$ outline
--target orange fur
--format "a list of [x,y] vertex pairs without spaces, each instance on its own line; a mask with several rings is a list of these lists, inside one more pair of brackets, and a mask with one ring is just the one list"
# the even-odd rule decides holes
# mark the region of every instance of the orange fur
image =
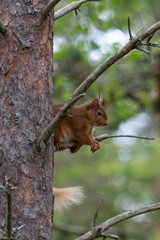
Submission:
[[[97,98],[94,99],[88,102],[78,106],[75,106],[71,108],[67,117],[63,119],[59,126],[56,130],[54,134],[54,145],[60,150],[64,150],[65,146],[65,143],[74,143],[74,147],[70,148],[71,153],[74,153],[78,151],[81,146],[85,144],[90,146],[92,153],[96,151],[100,148],[99,144],[94,138],[92,134],[94,126],[103,126],[107,124],[107,116],[102,104],[101,100]],[[54,106],[54,112],[55,116],[63,105],[59,104]]]

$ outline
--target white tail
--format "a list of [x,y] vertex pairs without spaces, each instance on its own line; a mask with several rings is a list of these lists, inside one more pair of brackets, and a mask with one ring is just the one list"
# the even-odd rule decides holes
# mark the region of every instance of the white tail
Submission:
[[71,208],[73,204],[77,205],[80,204],[83,200],[85,196],[84,195],[83,188],[80,186],[76,187],[62,188],[53,188],[53,194],[55,197],[54,205],[55,209],[56,210],[60,210],[67,209]]

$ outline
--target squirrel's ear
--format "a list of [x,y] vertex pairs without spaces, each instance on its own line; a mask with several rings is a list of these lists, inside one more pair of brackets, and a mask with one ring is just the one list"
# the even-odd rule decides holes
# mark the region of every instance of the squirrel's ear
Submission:
[[99,105],[99,100],[100,99],[96,98],[92,100],[91,104],[92,106],[96,106]]

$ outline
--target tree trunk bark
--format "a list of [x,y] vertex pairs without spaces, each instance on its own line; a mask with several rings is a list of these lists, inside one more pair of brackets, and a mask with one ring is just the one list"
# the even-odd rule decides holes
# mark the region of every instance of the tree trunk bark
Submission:
[[[52,64],[52,48],[53,44],[52,33],[52,22],[50,17],[41,22],[41,8],[49,1],[43,0],[35,0],[31,1],[17,0],[1,0],[0,9],[0,16],[7,28],[7,36],[0,36],[0,185],[4,185],[4,178],[8,179],[9,184],[17,188],[12,194],[12,222],[13,228],[18,228],[23,225],[19,232],[23,240],[30,240],[51,239],[52,231],[52,209],[53,205],[52,188],[52,182],[53,166],[52,162],[53,156],[51,143],[49,143],[46,149],[42,152],[36,152],[33,148],[33,142],[39,135],[43,128],[47,126],[51,119],[52,99],[52,77],[53,73]],[[4,191],[0,192],[0,229],[6,232],[6,218],[7,212],[6,195]]]

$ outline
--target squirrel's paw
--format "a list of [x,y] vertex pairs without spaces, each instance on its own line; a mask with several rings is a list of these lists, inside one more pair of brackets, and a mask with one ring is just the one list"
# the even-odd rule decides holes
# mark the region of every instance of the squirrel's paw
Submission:
[[55,145],[58,150],[59,151],[63,151],[65,148],[64,143],[60,142],[56,143]]
[[97,151],[100,147],[99,143],[96,141],[94,141],[92,146],[91,147],[91,151],[93,152]]

